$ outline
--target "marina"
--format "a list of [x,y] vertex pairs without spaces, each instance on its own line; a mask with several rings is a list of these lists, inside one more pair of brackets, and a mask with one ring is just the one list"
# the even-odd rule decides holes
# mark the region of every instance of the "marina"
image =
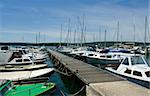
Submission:
[[[0,79],[3,80],[9,80],[13,83],[18,86],[23,84],[33,84],[38,83],[36,84],[47,82],[53,82],[56,84],[55,91],[48,93],[49,94],[56,96],[66,96],[70,95],[77,96],[93,96],[91,95],[98,96],[126,96],[126,95],[133,96],[149,96],[149,92],[150,86],[149,81],[145,81],[146,79],[146,75],[149,79],[149,69],[148,69],[141,75],[145,77],[137,78],[138,79],[136,80],[132,80],[127,78],[125,74],[124,76],[117,75],[121,73],[115,74],[114,75],[115,71],[111,70],[111,68],[114,69],[118,68],[117,70],[119,69],[118,65],[122,66],[118,62],[118,64],[111,62],[107,64],[106,62],[104,63],[99,62],[98,66],[94,64],[90,63],[85,60],[88,55],[84,55],[80,53],[86,52],[89,54],[98,54],[100,53],[95,53],[95,51],[83,51],[72,54],[67,53],[64,51],[60,53],[58,49],[55,47],[44,47],[44,49],[39,48],[32,48],[26,47],[26,52],[19,57],[17,57],[18,59],[25,55],[29,57],[32,55],[27,55],[31,52],[33,56],[37,54],[46,54],[41,56],[39,59],[44,60],[44,63],[36,63],[32,61],[33,59],[37,57],[32,57],[31,62],[31,63],[25,62],[27,61],[21,61],[19,65],[18,62],[11,64],[7,63],[7,62],[0,65]],[[14,56],[13,54],[10,54],[10,52],[16,52],[14,49],[10,47],[10,49],[3,53],[1,50],[1,56],[6,56],[8,60],[11,58],[11,55]],[[135,57],[139,56],[144,59],[143,55],[138,54],[126,53],[122,55],[125,60],[125,57],[130,58],[130,56],[135,56]],[[31,50],[36,50],[38,49],[40,51],[32,53],[33,51]],[[142,61],[139,59],[141,63],[142,62],[146,63],[147,60]],[[20,47],[19,50],[23,50],[25,49]],[[143,79],[145,83],[140,83]],[[134,63],[137,62],[137,65],[138,63],[135,58]],[[144,66],[148,68],[149,68],[149,65]],[[120,62],[126,61],[122,59]],[[11,94],[11,90],[10,92],[5,94]],[[121,54],[118,51],[117,52],[117,54]],[[130,92],[130,94],[129,94],[125,92]],[[137,80],[141,80],[140,82],[138,81]],[[19,48],[16,48],[17,51],[18,49]],[[75,50],[74,48],[71,50]],[[121,95],[121,94],[125,94],[125,95]],[[12,94],[14,94],[13,91]],[[130,76],[133,77],[135,76]],[[33,93],[28,93],[31,94]],[[8,95],[3,95],[6,96]]]
[[150,19],[149,8],[150,0],[2,0],[0,3],[0,73],[0,96],[150,96],[150,28],[149,23]]

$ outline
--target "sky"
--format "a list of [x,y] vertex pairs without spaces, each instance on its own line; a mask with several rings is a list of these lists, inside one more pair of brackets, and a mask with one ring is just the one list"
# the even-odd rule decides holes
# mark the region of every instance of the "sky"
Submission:
[[[104,35],[106,29],[106,41],[117,41],[117,28],[118,30],[117,24],[119,21],[119,32],[118,37],[119,41],[139,41],[143,42],[144,40],[145,20],[145,16],[149,16],[149,0],[0,0],[0,42],[36,42],[36,36],[39,43],[40,42],[60,42],[61,25],[62,23],[62,42],[66,42],[68,26],[72,34],[70,42],[80,42],[81,28],[82,23],[79,23],[83,21],[83,15],[84,17],[84,24],[86,28],[85,34],[85,38],[86,42],[99,41],[104,41]],[[150,42],[150,34],[147,30],[147,41]],[[134,23],[135,25],[135,35],[134,34]],[[70,23],[68,22],[70,18]],[[76,30],[76,35],[74,34]],[[134,35],[136,39],[134,40]],[[40,33],[40,38],[39,36]]]

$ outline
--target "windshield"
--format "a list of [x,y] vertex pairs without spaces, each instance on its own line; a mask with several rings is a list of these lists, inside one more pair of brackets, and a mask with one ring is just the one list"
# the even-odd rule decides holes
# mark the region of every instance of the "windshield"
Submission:
[[132,65],[145,64],[145,63],[142,57],[138,56],[133,56],[135,57],[131,57],[131,61]]

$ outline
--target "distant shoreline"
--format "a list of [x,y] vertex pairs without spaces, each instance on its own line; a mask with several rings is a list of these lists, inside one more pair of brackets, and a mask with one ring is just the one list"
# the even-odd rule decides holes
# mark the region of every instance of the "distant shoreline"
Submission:
[[[7,45],[12,46],[10,45],[18,46],[16,45],[21,46],[44,46],[42,45],[49,46],[58,46],[61,44],[57,42],[55,42],[51,43],[53,42],[49,43],[28,43],[24,42],[26,43],[20,42],[0,42],[0,45]],[[108,46],[111,46],[117,43],[117,44],[121,43],[122,44],[127,44],[131,45],[134,44],[138,46],[144,45],[144,43],[142,42],[134,42],[136,43],[132,42],[118,42],[112,41],[109,41],[105,42],[93,42],[83,43],[83,45],[90,46],[96,45],[100,45],[103,46],[106,42]],[[62,46],[66,46],[68,44],[66,43],[61,43]],[[69,45],[76,45],[81,43],[72,43]],[[146,44],[146,45],[150,45],[150,42],[149,42],[147,43]]]

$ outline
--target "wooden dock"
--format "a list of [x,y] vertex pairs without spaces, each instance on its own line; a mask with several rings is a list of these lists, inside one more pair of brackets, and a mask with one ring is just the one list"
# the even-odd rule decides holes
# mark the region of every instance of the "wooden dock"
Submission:
[[[55,63],[60,64],[64,67],[68,69],[71,73],[75,75],[87,85],[86,88],[87,91],[86,92],[87,94],[85,95],[90,96],[149,96],[150,90],[146,88],[139,86],[129,82],[124,79],[118,77],[106,71],[100,69],[91,65],[76,59],[70,57],[57,52],[49,49],[47,50],[49,51],[51,60]],[[127,93],[124,95],[125,91]],[[116,89],[116,93],[115,91]],[[135,93],[137,94],[134,94]]]

